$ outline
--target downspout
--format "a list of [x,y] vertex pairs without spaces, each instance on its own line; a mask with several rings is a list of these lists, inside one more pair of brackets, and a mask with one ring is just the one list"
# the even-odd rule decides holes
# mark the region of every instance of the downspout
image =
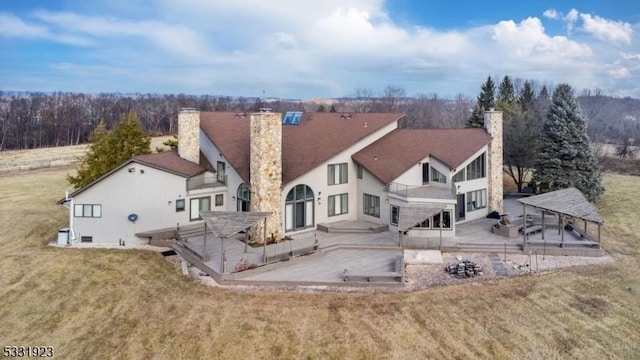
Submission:
[[69,193],[67,192],[69,191],[65,192],[65,199],[68,204],[69,202],[69,229],[70,235],[69,242],[71,243],[75,243],[76,241],[76,237],[73,225],[74,213],[73,215],[74,207],[74,202],[73,198],[69,198]]

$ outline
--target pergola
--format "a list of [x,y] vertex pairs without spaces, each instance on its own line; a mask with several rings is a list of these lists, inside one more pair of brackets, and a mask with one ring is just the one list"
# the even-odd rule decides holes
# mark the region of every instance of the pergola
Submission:
[[[558,216],[558,230],[561,237],[561,246],[564,246],[564,231],[562,231],[565,225],[566,217],[583,220],[584,224],[584,230],[579,229],[574,223],[574,229],[587,237],[590,237],[587,231],[587,222],[594,223],[598,226],[597,241],[599,248],[601,245],[601,227],[604,222],[598,213],[579,190],[575,188],[568,188],[530,197],[519,199],[519,202],[523,204],[523,214],[526,224],[526,209],[528,205],[542,211],[542,238],[544,241],[545,225],[545,213],[552,213]],[[525,244],[528,240],[527,231],[523,232]]]
[[[266,219],[272,213],[266,212],[248,212],[226,211],[201,211],[200,215],[204,220],[204,234],[203,259],[206,263],[207,247],[207,226],[221,241],[221,257],[220,272],[222,275],[225,271],[226,257],[226,253],[224,245],[224,240],[244,230],[248,237],[248,228],[264,220],[263,233],[264,242],[263,259],[266,255],[266,245],[267,241],[266,226]],[[248,242],[245,239],[245,251]]]
[[399,237],[399,245],[404,248],[403,234],[417,225],[439,213],[441,214],[441,219],[440,223],[441,227],[440,231],[442,231],[442,217],[443,207],[432,204],[413,204],[409,205],[403,205],[399,206],[399,215],[398,223]]

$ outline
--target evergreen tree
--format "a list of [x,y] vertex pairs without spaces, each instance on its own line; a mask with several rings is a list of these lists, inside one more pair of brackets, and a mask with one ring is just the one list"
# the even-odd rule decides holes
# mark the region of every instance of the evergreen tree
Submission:
[[489,75],[486,81],[481,87],[481,92],[477,99],[477,104],[471,116],[467,122],[466,127],[476,128],[480,128],[484,127],[484,111],[488,110],[495,107],[495,85],[493,81]]
[[326,109],[324,105],[322,104],[320,105],[319,106],[317,110],[317,112],[326,112]]
[[586,122],[580,111],[572,89],[568,84],[561,84],[554,91],[541,134],[539,155],[535,162],[534,181],[539,184],[542,191],[546,191],[574,187],[582,191],[589,201],[595,201],[604,190],[600,182],[600,174],[596,159],[592,152],[586,132]]
[[497,109],[504,108],[510,108],[515,102],[516,98],[513,83],[509,77],[510,76],[504,76],[504,77],[498,88],[498,93],[496,103]]
[[130,110],[111,131],[107,131],[103,120],[91,134],[89,147],[87,152],[82,159],[75,176],[67,175],[67,181],[77,189],[87,185],[110,171],[134,156],[148,154],[150,153],[150,139],[144,131],[136,113]]
[[533,111],[533,107],[535,99],[535,94],[531,82],[527,80],[524,82],[523,87],[519,95],[517,100],[521,110],[524,112]]
[[329,112],[333,113],[337,112],[335,105],[336,104],[332,104],[330,108]]

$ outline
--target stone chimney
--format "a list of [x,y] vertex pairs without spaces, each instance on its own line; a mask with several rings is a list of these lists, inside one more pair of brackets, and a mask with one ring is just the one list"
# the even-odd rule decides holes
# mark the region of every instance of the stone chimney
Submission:
[[[250,174],[251,200],[250,207],[251,211],[271,213],[266,222],[266,237],[274,236],[281,239],[281,196],[282,174],[282,115],[278,113],[263,112],[250,114]],[[264,223],[260,222],[253,230],[253,237],[259,242],[264,241]]]
[[178,117],[178,153],[180,157],[191,162],[198,164],[200,159],[200,115],[198,110],[186,108],[180,110]]
[[492,108],[484,112],[484,122],[486,130],[492,139],[488,147],[488,206],[490,212],[495,211],[499,213],[503,213],[503,127],[503,113]]

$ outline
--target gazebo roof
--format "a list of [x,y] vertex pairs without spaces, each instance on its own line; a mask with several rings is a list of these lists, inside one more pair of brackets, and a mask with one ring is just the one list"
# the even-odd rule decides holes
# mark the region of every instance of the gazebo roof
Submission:
[[554,191],[547,193],[530,197],[519,199],[521,203],[545,210],[563,214],[595,223],[602,224],[604,221],[593,207],[587,200],[580,190],[573,188],[568,188]]
[[439,213],[443,210],[443,206],[438,206],[434,204],[413,204],[409,205],[400,205],[400,213],[398,226],[398,230],[403,232],[408,230],[427,219]]
[[258,223],[271,214],[268,212],[248,212],[226,211],[202,211],[200,214],[206,224],[218,238],[227,238],[236,234]]

